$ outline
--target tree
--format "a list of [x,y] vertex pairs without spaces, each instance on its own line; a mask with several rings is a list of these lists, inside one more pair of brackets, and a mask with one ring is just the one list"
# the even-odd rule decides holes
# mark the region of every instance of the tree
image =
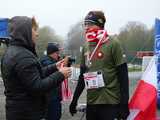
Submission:
[[68,53],[77,58],[80,52],[80,46],[82,46],[85,41],[84,36],[84,31],[81,20],[80,22],[77,23],[71,27],[67,35],[66,45],[66,49],[70,52]]
[[153,30],[151,30],[147,29],[146,25],[142,23],[138,22],[128,22],[121,30],[118,36],[118,39],[121,41],[127,55],[129,63],[130,61],[131,63],[133,59],[134,60],[136,56],[135,56],[137,51],[148,51],[153,50],[154,39],[153,36]]
[[37,52],[39,56],[41,56],[45,53],[44,52],[46,49],[48,42],[56,42],[60,44],[61,45],[62,45],[63,41],[61,37],[55,34],[55,31],[51,28],[47,26],[43,27],[39,29],[39,34],[38,41],[36,46],[37,48]]

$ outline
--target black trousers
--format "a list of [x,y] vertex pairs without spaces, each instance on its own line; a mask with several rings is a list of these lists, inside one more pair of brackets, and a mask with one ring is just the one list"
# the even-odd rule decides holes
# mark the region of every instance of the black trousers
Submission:
[[117,117],[119,109],[119,106],[117,105],[104,105],[106,104],[102,105],[102,104],[99,105],[95,104],[97,105],[87,105],[86,116],[86,120],[115,120]]

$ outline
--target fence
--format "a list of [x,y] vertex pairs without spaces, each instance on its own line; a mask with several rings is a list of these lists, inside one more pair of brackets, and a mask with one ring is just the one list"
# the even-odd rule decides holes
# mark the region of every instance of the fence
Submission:
[[71,77],[69,78],[73,81],[77,81],[80,73],[80,69],[75,67],[71,67],[72,73]]

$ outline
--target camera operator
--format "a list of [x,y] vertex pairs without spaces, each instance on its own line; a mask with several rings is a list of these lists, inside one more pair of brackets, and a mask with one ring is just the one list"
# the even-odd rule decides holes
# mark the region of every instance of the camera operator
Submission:
[[11,40],[9,41],[9,45],[2,58],[1,63],[2,78],[4,83],[5,88],[6,104],[6,120],[40,120],[44,118],[45,108],[46,104],[45,103],[45,97],[46,93],[50,91],[54,88],[60,85],[64,79],[68,78],[71,74],[71,69],[67,67],[59,68],[60,64],[65,61],[62,60],[55,64],[50,65],[44,68],[43,68],[39,61],[35,50],[35,46],[38,35],[38,26],[35,18],[31,18],[24,16],[16,16],[11,19],[9,25],[9,29]]
[[[48,93],[47,94],[47,101],[48,105],[47,106],[47,110],[46,119],[49,120],[60,120],[61,116],[61,111],[62,107],[61,105],[62,97],[61,88],[61,84],[58,85],[60,86],[58,86],[53,89]],[[58,46],[59,46],[58,44],[54,43],[48,43],[47,48],[47,55],[43,56],[40,61],[43,66],[47,66],[51,64],[53,64],[59,61],[60,59],[60,50]],[[67,62],[66,58],[65,60],[64,58],[65,63]]]

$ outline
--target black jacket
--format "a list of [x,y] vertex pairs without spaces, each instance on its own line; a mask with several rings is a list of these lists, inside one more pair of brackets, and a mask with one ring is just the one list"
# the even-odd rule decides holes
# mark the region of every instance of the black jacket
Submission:
[[[60,102],[61,102],[62,98],[62,96],[61,85],[57,86],[56,88],[52,89],[53,90],[49,93],[47,93],[47,98],[48,102],[54,102],[54,100],[56,100]],[[44,56],[40,59],[40,61],[43,67],[44,65],[44,67],[49,65],[52,64],[53,64],[57,62],[58,62],[58,61],[48,55]]]
[[2,78],[4,82],[5,87],[6,103],[6,119],[9,120],[39,120],[43,117],[45,109],[45,94],[61,83],[64,79],[64,75],[62,73],[58,72],[56,67],[55,65],[51,65],[44,68],[43,69],[36,55],[34,43],[32,41],[32,21],[30,18],[26,17],[15,17],[13,18],[12,18],[9,25],[10,27],[10,35],[12,39],[10,40],[9,45],[1,61],[1,64]]

